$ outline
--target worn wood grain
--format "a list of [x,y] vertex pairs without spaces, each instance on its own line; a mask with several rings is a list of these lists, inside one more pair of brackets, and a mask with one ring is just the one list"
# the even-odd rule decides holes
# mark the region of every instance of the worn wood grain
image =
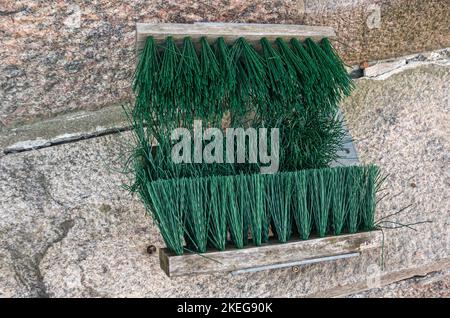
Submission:
[[264,24],[242,23],[197,23],[189,24],[167,23],[136,23],[136,52],[139,53],[143,47],[147,37],[151,35],[157,41],[162,41],[168,36],[172,36],[175,42],[181,42],[184,37],[190,36],[196,44],[201,37],[206,36],[208,40],[214,41],[219,37],[224,37],[225,41],[232,42],[240,37],[244,37],[250,42],[258,46],[260,38],[265,37],[272,42],[279,37],[288,40],[295,38],[302,40],[309,37],[317,41],[325,37],[330,38],[337,37],[332,27],[320,26],[293,25],[279,24]]
[[257,267],[287,263],[299,262],[305,260],[346,254],[355,252],[359,252],[380,247],[382,243],[382,236],[381,231],[366,232],[312,239],[304,241],[296,240],[281,244],[274,240],[262,246],[256,247],[255,246],[242,249],[231,248],[224,251],[212,251],[201,254],[197,254],[191,253],[178,256],[165,249],[160,249],[159,254],[161,267],[169,277],[193,274],[201,274],[217,272],[229,272]]
[[309,295],[307,297],[316,298],[345,297],[357,293],[363,292],[372,288],[381,288],[387,285],[415,277],[424,277],[431,273],[441,271],[448,272],[450,265],[450,258],[443,258],[445,259],[434,260],[430,260],[430,263],[420,266],[392,271],[380,272],[379,280],[375,286],[369,285],[367,283],[367,279],[346,285],[341,285]]

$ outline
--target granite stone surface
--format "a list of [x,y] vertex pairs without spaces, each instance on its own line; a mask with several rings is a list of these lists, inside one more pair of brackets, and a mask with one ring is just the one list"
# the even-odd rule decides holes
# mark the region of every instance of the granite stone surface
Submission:
[[385,287],[371,289],[363,292],[353,294],[348,297],[355,298],[377,298],[381,297],[398,298],[448,298],[450,295],[450,278],[449,271],[441,271],[437,272],[431,273],[425,277],[415,277],[384,286]]
[[450,16],[447,0],[396,0],[392,1],[382,0],[293,0],[279,1],[257,0],[232,0],[202,1],[184,0],[180,1],[142,0],[119,1],[101,0],[93,2],[80,0],[74,1],[2,0],[0,4],[0,127],[10,127],[16,124],[51,117],[76,110],[96,109],[133,100],[130,85],[135,63],[134,34],[136,22],[234,22],[327,25],[336,28],[338,39],[334,44],[346,62],[352,64],[367,60],[381,59],[450,46],[450,33],[447,26]]
[[[10,154],[0,157],[0,295],[4,297],[16,296],[51,297],[59,296],[112,297],[136,296],[141,297],[197,297],[277,296],[298,297],[318,294],[327,295],[328,289],[338,296],[341,289],[351,290],[353,286],[365,286],[372,290],[380,287],[378,295],[394,293],[379,286],[380,277],[389,274],[394,280],[398,271],[409,269],[412,277],[416,268],[436,264],[449,265],[449,237],[450,206],[448,195],[450,185],[449,164],[449,127],[450,113],[449,92],[450,68],[444,65],[424,65],[395,74],[383,80],[363,79],[356,80],[356,90],[342,105],[347,123],[362,161],[378,164],[387,177],[377,210],[378,219],[408,208],[391,217],[385,227],[408,223],[425,222],[411,228],[385,229],[384,269],[381,265],[381,251],[376,250],[351,259],[301,266],[297,272],[289,268],[237,275],[221,274],[169,278],[159,269],[158,253],[148,254],[147,247],[152,244],[159,248],[165,246],[160,235],[139,201],[120,186],[128,180],[119,170],[130,147],[130,133],[113,134],[16,154]],[[440,283],[439,295],[449,296],[448,281]]]

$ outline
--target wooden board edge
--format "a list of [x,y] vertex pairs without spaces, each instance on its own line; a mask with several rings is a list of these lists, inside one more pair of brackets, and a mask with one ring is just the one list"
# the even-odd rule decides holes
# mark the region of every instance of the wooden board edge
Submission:
[[213,40],[222,36],[228,41],[232,41],[240,37],[245,37],[251,42],[259,41],[260,38],[266,37],[271,41],[278,37],[289,39],[293,38],[304,39],[309,37],[317,41],[325,37],[330,38],[336,38],[336,33],[332,27],[324,26],[295,25],[293,24],[268,24],[246,23],[235,23],[197,22],[189,24],[167,23],[138,23],[136,25],[136,35],[135,39],[136,53],[138,55],[144,44],[146,38],[151,35],[157,40],[165,39],[169,35],[174,37],[174,40],[179,40],[189,35],[195,41],[204,36]]
[[[302,245],[311,246],[319,244],[334,244],[338,245],[347,240],[362,239],[362,242],[354,248],[335,252],[325,255],[318,252],[317,258],[328,256],[337,256],[351,252],[362,252],[381,247],[382,241],[382,233],[379,229],[374,231],[354,233],[355,234],[347,234],[336,236],[330,236],[322,238],[316,238],[304,241],[293,241],[285,243],[274,243],[261,246],[250,246],[243,249],[237,249],[231,248],[224,251],[214,251],[201,254],[191,254],[175,255],[166,248],[160,249],[160,265],[162,269],[168,277],[203,274],[208,274],[220,272],[227,273],[249,268],[246,263],[232,267],[225,267],[218,264],[214,269],[203,270],[196,266],[192,266],[184,270],[175,272],[171,270],[171,263],[175,263],[179,261],[183,263],[195,264],[195,262],[202,262],[209,258],[220,260],[220,256],[226,254],[236,254],[236,259],[239,259],[243,253],[253,253],[258,254],[261,249],[272,249],[276,248],[285,249],[289,244],[295,247],[295,245]],[[263,264],[259,263],[254,266],[259,267],[269,265],[278,265],[283,263],[276,259]],[[293,261],[299,261],[308,259],[309,258],[290,260]]]

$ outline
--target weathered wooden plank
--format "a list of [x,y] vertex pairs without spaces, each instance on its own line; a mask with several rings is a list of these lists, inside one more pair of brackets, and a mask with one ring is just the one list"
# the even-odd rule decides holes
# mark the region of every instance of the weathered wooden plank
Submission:
[[219,37],[223,37],[227,42],[231,42],[240,37],[244,37],[250,42],[256,45],[263,36],[272,41],[279,37],[289,40],[294,37],[302,40],[309,37],[315,40],[319,40],[325,37],[332,38],[337,37],[332,27],[320,26],[293,25],[279,24],[264,24],[242,23],[197,23],[189,24],[167,23],[136,23],[136,50],[138,54],[143,47],[146,38],[151,35],[158,41],[162,41],[168,36],[172,36],[176,42],[180,42],[185,37],[190,36],[194,42],[198,42],[199,37],[206,36],[209,40],[213,41]]
[[385,74],[393,71],[406,65],[408,60],[404,59],[400,59],[402,60],[396,60],[389,62],[384,62],[375,64],[364,69],[364,76],[367,77],[371,78],[381,76]]
[[353,252],[351,253],[341,254],[333,256],[328,256],[309,259],[279,264],[272,264],[261,266],[251,268],[241,269],[231,272],[232,275],[238,275],[244,273],[256,272],[264,270],[279,269],[289,267],[294,267],[302,265],[311,264],[328,261],[331,261],[359,256],[361,254],[358,252]]
[[302,261],[341,255],[351,253],[359,253],[366,250],[380,247],[382,243],[382,236],[381,231],[373,231],[312,239],[303,241],[297,240],[281,244],[275,240],[258,247],[254,246],[241,249],[230,248],[224,251],[212,251],[202,254],[197,254],[191,253],[178,256],[165,249],[160,249],[159,254],[161,267],[169,277],[193,274],[201,274],[217,272],[232,272],[245,269],[288,263],[302,262]]

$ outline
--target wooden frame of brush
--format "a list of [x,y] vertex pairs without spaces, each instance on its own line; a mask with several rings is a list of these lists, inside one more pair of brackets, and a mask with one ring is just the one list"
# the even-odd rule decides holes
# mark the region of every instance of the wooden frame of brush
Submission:
[[[361,252],[381,246],[381,231],[371,231],[309,239],[304,241],[298,239],[282,243],[277,243],[272,240],[259,246],[248,246],[239,249],[228,247],[223,251],[209,250],[205,253],[186,253],[182,255],[176,255],[168,249],[160,249],[160,261],[161,267],[168,276],[174,276],[218,272],[231,272],[235,273],[256,271],[291,266],[358,256]],[[151,35],[155,42],[161,42],[170,36],[176,44],[180,44],[185,37],[190,37],[195,46],[199,46],[200,39],[205,36],[209,42],[221,37],[227,42],[232,42],[240,38],[244,38],[258,50],[261,49],[260,39],[264,37],[270,41],[274,41],[278,38],[288,41],[293,38],[303,40],[308,38],[314,41],[319,41],[324,38],[336,38],[333,28],[320,26],[287,25],[271,24],[209,23],[177,24],[155,24],[137,23],[136,28],[136,54],[139,55],[144,46],[147,37]]]
[[151,35],[157,41],[163,41],[168,36],[172,36],[175,42],[180,42],[186,37],[191,37],[194,43],[197,43],[201,37],[206,36],[208,40],[214,41],[219,37],[223,37],[227,42],[231,42],[241,37],[243,37],[250,43],[258,47],[260,38],[265,37],[270,41],[280,38],[287,40],[294,38],[301,40],[308,38],[318,41],[324,37],[332,39],[337,36],[333,28],[325,26],[315,26],[297,25],[275,24],[232,23],[209,23],[197,22],[190,24],[162,23],[136,23],[136,50],[137,54],[143,48],[146,38]]

